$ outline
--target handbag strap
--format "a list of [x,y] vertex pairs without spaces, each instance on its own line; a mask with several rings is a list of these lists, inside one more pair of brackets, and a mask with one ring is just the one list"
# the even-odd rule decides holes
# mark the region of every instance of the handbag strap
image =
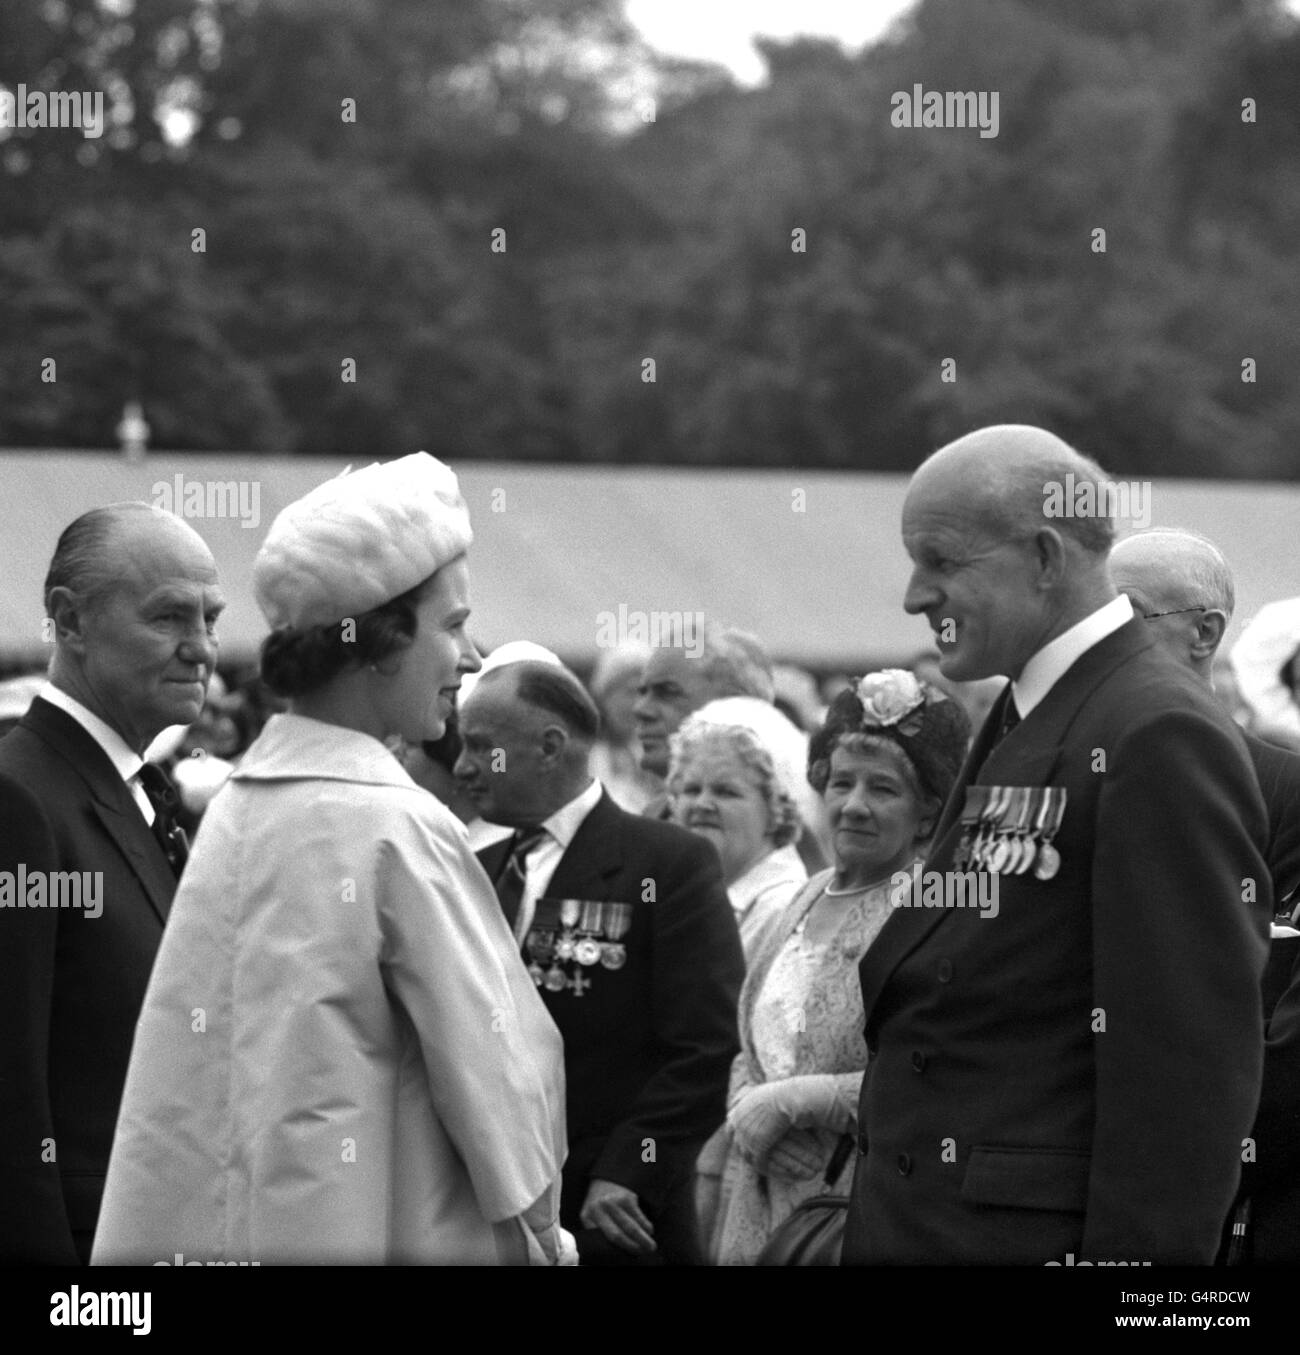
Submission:
[[827,1166],[824,1176],[824,1182],[828,1188],[833,1187],[856,1144],[856,1137],[852,1132],[844,1131],[837,1142]]

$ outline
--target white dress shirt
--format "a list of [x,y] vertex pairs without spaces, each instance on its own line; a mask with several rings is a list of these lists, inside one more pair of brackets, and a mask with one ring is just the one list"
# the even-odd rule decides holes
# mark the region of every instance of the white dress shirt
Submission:
[[103,750],[127,786],[147,823],[152,826],[156,811],[137,777],[145,761],[134,752],[116,730],[75,699],[51,683],[47,683],[38,694],[43,700],[62,711],[79,724]]
[[1020,719],[1026,717],[1047,695],[1052,688],[1084,653],[1132,619],[1134,614],[1131,603],[1126,595],[1120,594],[1045,645],[1028,660],[1019,678],[1012,683],[1012,694]]
[[584,791],[563,806],[539,825],[547,832],[524,858],[525,883],[515,927],[516,938],[521,945],[530,928],[538,899],[544,895],[555,870],[580,826],[599,801],[603,792],[601,781],[593,779]]

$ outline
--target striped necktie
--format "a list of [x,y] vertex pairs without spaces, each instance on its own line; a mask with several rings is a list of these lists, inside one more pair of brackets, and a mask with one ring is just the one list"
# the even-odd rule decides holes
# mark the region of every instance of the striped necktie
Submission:
[[533,828],[517,830],[512,840],[510,849],[494,883],[495,890],[507,921],[513,932],[518,915],[526,884],[525,858],[548,835],[545,828],[538,826]]

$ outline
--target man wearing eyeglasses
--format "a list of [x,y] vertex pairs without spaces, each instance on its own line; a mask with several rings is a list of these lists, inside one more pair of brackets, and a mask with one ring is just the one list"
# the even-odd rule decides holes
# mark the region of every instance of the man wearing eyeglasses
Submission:
[[[1300,756],[1246,733],[1245,738],[1269,815],[1269,835],[1265,856],[1273,880],[1276,911],[1263,989],[1266,1030],[1263,1090],[1253,1138],[1254,1162],[1248,1161],[1236,1221],[1242,1239],[1249,1237],[1249,1254],[1256,1263],[1300,1264]],[[1209,684],[1215,655],[1232,616],[1236,596],[1231,571],[1219,550],[1204,537],[1180,530],[1155,530],[1128,537],[1113,548],[1110,558],[1111,578],[1148,624],[1150,633],[1171,657]]]

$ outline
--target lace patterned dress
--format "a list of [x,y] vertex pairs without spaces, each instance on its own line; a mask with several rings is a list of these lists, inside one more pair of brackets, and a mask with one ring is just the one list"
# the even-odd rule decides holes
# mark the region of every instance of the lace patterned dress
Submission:
[[[762,1175],[741,1156],[724,1124],[725,1162],[716,1219],[704,1222],[712,1262],[723,1265],[752,1264],[775,1228],[804,1200],[828,1191],[823,1174],[845,1124],[853,1126],[867,1052],[863,1035],[864,1015],[857,971],[859,960],[892,911],[887,880],[858,894],[833,899],[840,917],[831,938],[819,944],[805,938],[804,925],[814,904],[834,879],[829,869],[814,876],[792,901],[781,925],[769,932],[753,956],[740,1001],[741,1051],[733,1064],[728,1106],[751,1084],[813,1074],[833,1074],[841,1124],[790,1131],[818,1144],[822,1165],[811,1179],[798,1180]],[[851,1156],[832,1190],[845,1191],[854,1166]]]

